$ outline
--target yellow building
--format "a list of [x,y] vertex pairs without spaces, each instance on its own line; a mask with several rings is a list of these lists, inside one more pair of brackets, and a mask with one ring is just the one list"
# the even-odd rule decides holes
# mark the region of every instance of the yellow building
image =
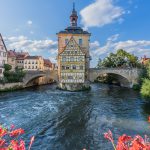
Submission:
[[29,71],[43,71],[44,69],[44,61],[42,57],[40,56],[27,56],[24,60],[24,70]]
[[88,80],[88,75],[90,64],[89,45],[90,38],[91,34],[88,32],[77,26],[77,22],[78,18],[77,13],[75,9],[75,7],[73,7],[72,13],[70,17],[70,19],[71,25],[64,30],[57,33],[58,37],[58,55],[57,59],[58,63],[58,70],[59,84],[59,88],[73,91],[78,90],[89,87]]

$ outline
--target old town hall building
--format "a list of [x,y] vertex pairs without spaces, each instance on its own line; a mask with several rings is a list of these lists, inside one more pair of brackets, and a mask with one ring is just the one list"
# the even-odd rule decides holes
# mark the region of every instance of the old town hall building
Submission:
[[66,90],[74,91],[87,89],[90,87],[88,82],[89,74],[90,61],[89,48],[89,43],[91,34],[89,32],[85,31],[80,27],[78,27],[77,23],[78,19],[77,12],[75,9],[75,5],[74,4],[73,9],[70,18],[70,26],[68,27],[64,30],[57,33],[58,37],[58,54],[57,58],[58,64],[58,70],[59,84],[59,88]]

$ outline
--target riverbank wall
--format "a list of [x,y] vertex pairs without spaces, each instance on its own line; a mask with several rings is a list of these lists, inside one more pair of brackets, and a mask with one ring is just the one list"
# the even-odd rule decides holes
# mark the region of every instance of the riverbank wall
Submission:
[[35,86],[45,85],[54,83],[54,81],[52,80],[45,80],[42,78],[39,80],[35,80],[37,81],[31,82],[31,83],[26,85],[22,82],[12,83],[0,83],[0,92],[4,92],[11,91],[19,90],[30,87]]
[[16,83],[2,83],[4,84],[0,83],[0,92],[7,91],[11,91],[20,89],[24,88],[24,83],[23,82],[20,82]]

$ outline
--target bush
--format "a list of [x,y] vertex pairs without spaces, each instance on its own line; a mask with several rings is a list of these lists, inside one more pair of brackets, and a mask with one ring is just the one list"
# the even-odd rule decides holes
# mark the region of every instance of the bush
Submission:
[[4,64],[4,67],[5,71],[10,71],[12,68],[12,66],[8,64]]
[[4,71],[4,77],[6,78],[5,81],[10,83],[17,82],[22,82],[24,75],[25,77],[25,72],[22,70],[17,70],[16,72],[10,71]]
[[141,91],[142,96],[146,97],[150,97],[150,80],[148,79],[144,79],[142,86]]

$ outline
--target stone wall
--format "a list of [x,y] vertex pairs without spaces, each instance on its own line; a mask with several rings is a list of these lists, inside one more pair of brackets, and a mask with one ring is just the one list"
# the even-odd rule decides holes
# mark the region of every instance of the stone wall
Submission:
[[24,84],[21,82],[17,82],[19,83],[9,83],[1,84],[0,82],[0,91],[6,91],[19,89],[24,88]]

